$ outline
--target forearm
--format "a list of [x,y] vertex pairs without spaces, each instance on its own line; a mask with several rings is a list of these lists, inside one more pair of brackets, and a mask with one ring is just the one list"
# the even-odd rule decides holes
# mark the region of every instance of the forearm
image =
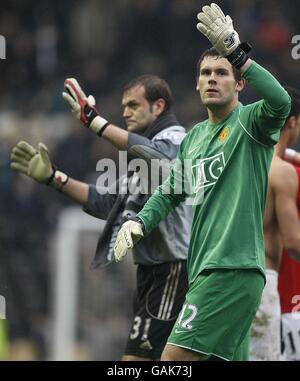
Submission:
[[241,69],[243,76],[243,78],[247,80],[257,93],[267,104],[276,114],[281,115],[283,113],[287,115],[290,109],[290,98],[288,94],[273,75],[254,61],[248,60]]
[[[285,250],[289,253],[289,255],[297,261],[300,262],[300,230],[298,226],[297,225],[297,229],[293,230],[292,228],[290,229],[289,234],[285,234],[282,238],[283,246]],[[292,234],[290,233],[295,232]]]
[[85,183],[69,178],[66,184],[62,187],[61,192],[61,193],[65,194],[68,198],[85,207],[86,206],[88,201],[89,185]]
[[145,229],[146,234],[152,231],[159,223],[165,219],[172,210],[176,207],[170,198],[165,195],[154,194],[147,202],[144,206],[141,212],[138,213],[137,217],[141,219],[144,223]]
[[125,130],[112,124],[109,124],[104,131],[102,135],[103,138],[108,141],[112,144],[119,150],[127,150],[128,148],[128,132]]
[[249,58],[245,63],[240,69],[241,74],[243,75],[245,72],[251,65],[253,61]]
[[164,185],[158,187],[154,194],[151,196],[137,216],[139,218],[143,221],[145,228],[145,232],[148,233],[152,230],[162,221],[168,216],[168,214],[178,206],[180,202],[184,200],[184,197],[182,197],[170,194],[163,192]]
[[49,185],[53,188],[58,190],[70,199],[83,206],[84,210],[89,214],[97,218],[103,219],[107,219],[108,215],[112,209],[116,200],[117,196],[116,194],[110,194],[109,190],[104,188],[98,190],[94,185],[90,185],[71,178],[68,178],[67,182],[63,186],[58,188],[53,185]]

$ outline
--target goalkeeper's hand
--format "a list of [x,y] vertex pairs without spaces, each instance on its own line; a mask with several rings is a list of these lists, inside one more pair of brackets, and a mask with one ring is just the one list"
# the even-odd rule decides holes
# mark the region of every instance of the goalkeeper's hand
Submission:
[[247,54],[252,48],[246,43],[240,44],[239,35],[233,27],[232,19],[228,14],[226,17],[220,7],[214,3],[209,6],[207,5],[203,7],[201,12],[197,15],[199,22],[196,27],[202,34],[206,36],[215,48],[220,54],[222,56],[228,59],[232,64],[234,66],[239,69],[245,63],[248,58]]
[[47,147],[43,143],[39,143],[39,149],[38,151],[32,146],[28,143],[24,141],[20,141],[12,150],[11,157],[11,167],[15,170],[24,174],[38,182],[43,184],[50,185],[59,190],[65,185],[68,179],[68,176],[61,172],[57,171],[51,162],[49,156]]
[[201,12],[197,16],[200,22],[197,25],[197,29],[207,37],[212,44],[221,55],[225,57],[231,54],[239,45],[240,41],[238,33],[234,30],[232,20],[227,14],[226,18],[220,7],[217,4],[213,3],[209,6],[207,5],[203,7]]
[[91,130],[98,135],[101,136],[104,130],[109,123],[109,122],[100,116],[95,106],[95,100],[92,95],[86,96],[76,79],[72,78],[65,79],[64,88],[65,90],[62,94],[63,98],[67,103],[70,107],[72,113],[76,118],[82,122],[82,124]]
[[118,233],[116,241],[114,247],[114,257],[116,262],[120,262],[125,256],[129,250],[133,248],[133,247],[143,236],[143,229],[141,223],[131,220],[124,223]]

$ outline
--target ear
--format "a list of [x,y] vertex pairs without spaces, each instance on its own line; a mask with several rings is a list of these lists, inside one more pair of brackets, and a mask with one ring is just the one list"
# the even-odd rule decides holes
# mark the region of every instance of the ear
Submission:
[[157,118],[165,109],[166,103],[164,99],[160,98],[154,102],[152,108],[155,115]]
[[239,93],[240,92],[244,89],[246,81],[244,79],[240,79],[242,80],[237,81],[236,85],[236,89]]

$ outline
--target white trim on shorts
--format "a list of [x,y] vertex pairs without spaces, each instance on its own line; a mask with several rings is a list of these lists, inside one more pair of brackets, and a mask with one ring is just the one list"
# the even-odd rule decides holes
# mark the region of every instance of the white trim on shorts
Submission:
[[211,355],[221,358],[223,360],[228,361],[232,361],[222,356],[218,355],[214,353],[208,353],[203,351],[197,350],[193,348],[187,347],[182,345],[174,344],[176,343],[167,342],[167,344],[182,348],[187,349],[194,352],[201,353],[207,355]]
[[170,321],[176,319],[175,315],[172,319],[171,313],[172,315],[173,306],[177,296],[177,292],[180,278],[182,271],[182,265],[181,261],[175,263],[171,263],[170,268],[169,274],[166,278],[166,280],[164,288],[160,302],[159,310],[156,316],[152,314],[149,310],[148,305],[149,296],[152,290],[152,286],[146,296],[146,310],[149,315],[153,318],[157,320],[164,321]]

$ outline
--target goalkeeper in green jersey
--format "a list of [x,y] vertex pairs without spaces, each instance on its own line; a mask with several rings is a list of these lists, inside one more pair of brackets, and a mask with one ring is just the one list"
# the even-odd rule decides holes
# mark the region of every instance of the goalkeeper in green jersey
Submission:
[[[194,200],[194,216],[189,247],[188,262],[189,289],[181,312],[174,326],[162,355],[162,360],[247,360],[249,349],[249,329],[258,307],[265,282],[265,261],[263,223],[269,169],[276,143],[289,112],[291,103],[289,95],[271,74],[247,56],[250,46],[246,43],[241,43],[230,18],[215,4],[203,7],[198,16],[199,22],[197,27],[212,43],[213,47],[202,55],[197,66],[197,86],[202,102],[208,109],[208,119],[194,126],[181,143],[176,161],[167,179],[155,192],[135,218],[124,223],[119,231],[114,250],[115,260],[120,261],[139,239],[145,236],[177,206],[187,198]],[[262,99],[257,102],[244,106],[237,100],[247,81]]]

